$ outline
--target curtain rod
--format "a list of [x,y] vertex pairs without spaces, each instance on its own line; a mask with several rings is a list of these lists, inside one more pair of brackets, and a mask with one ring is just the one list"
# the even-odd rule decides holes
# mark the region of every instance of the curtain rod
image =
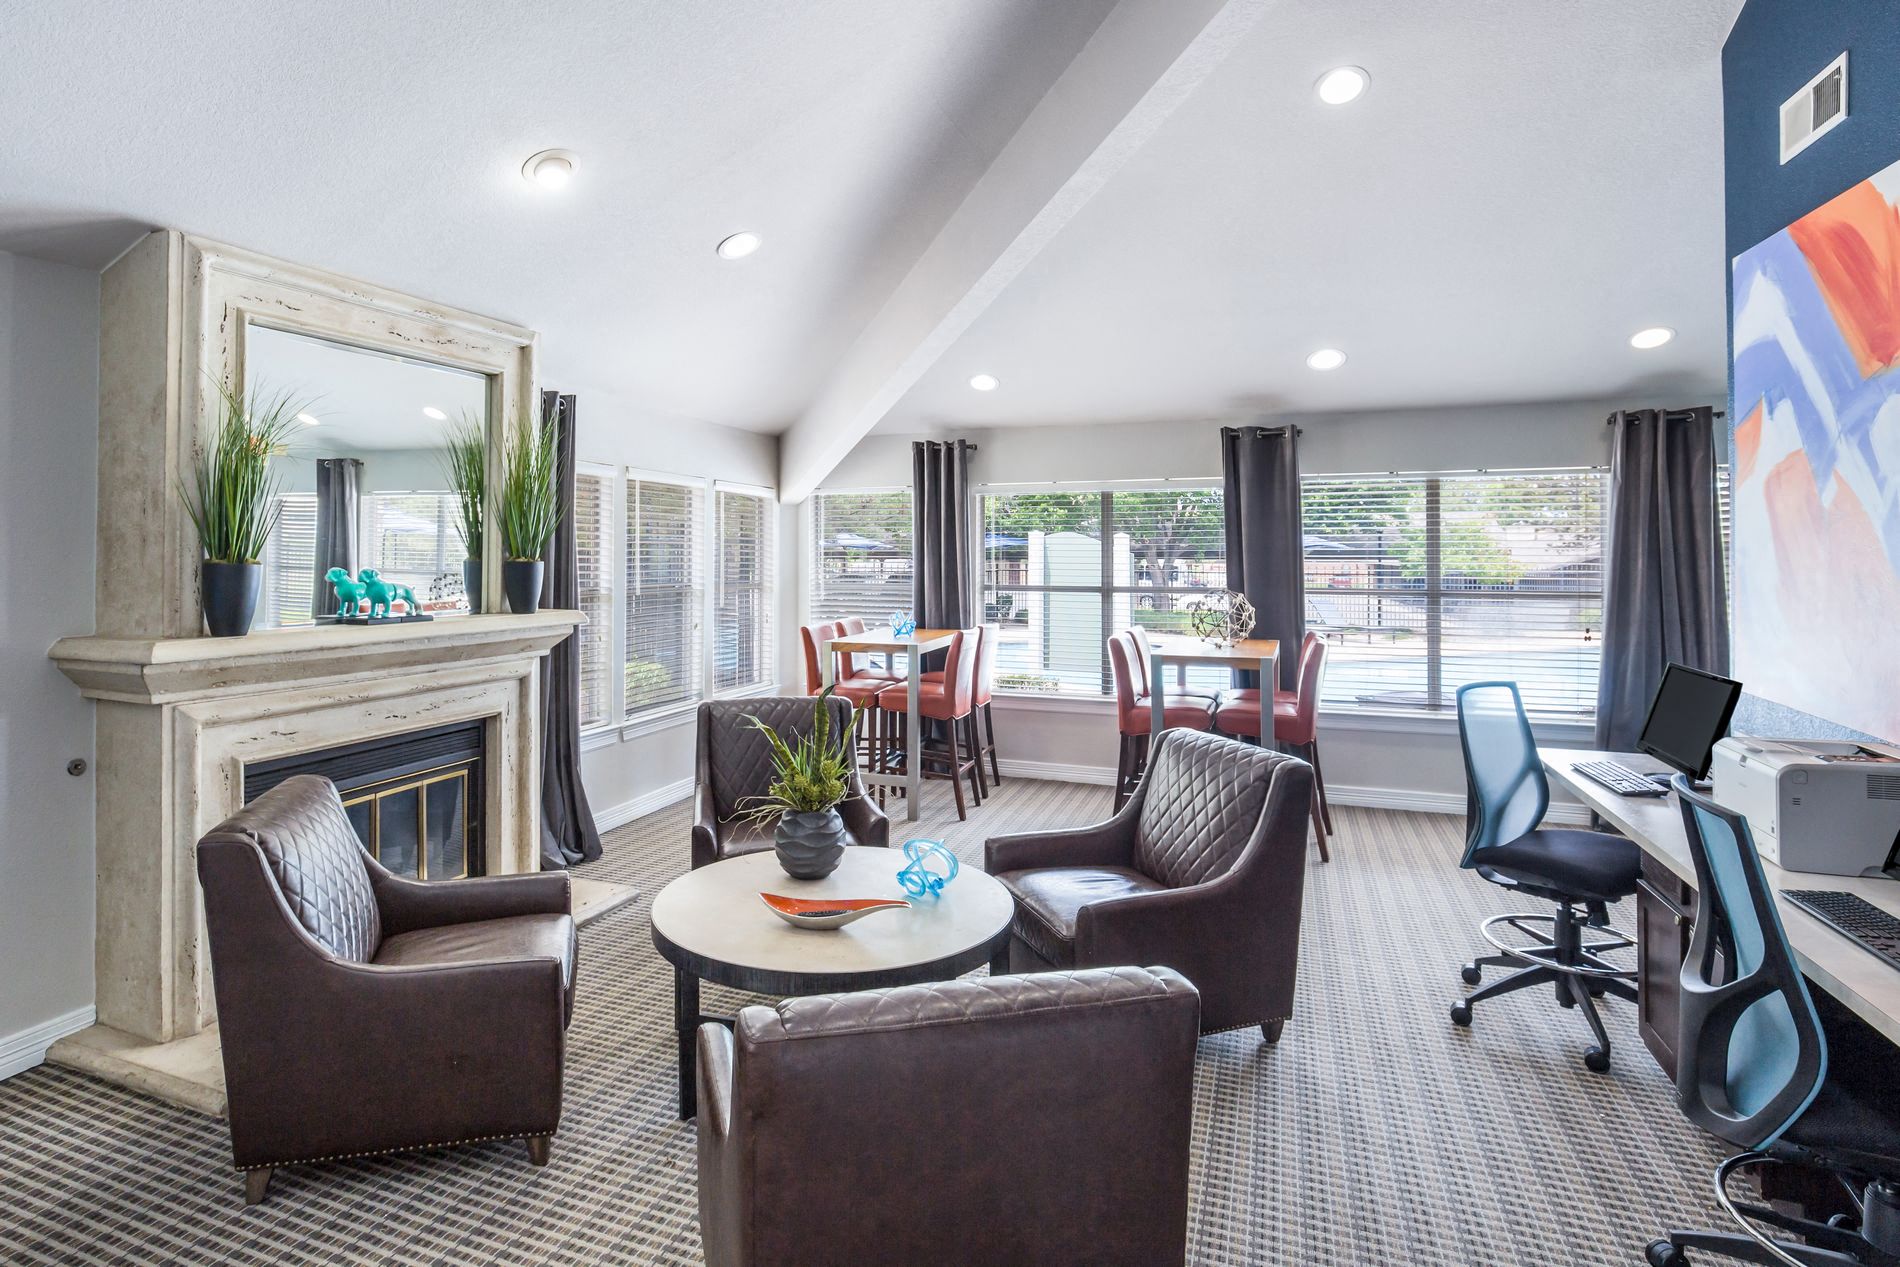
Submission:
[[[1669,410],[1647,411],[1648,412],[1657,412],[1670,417],[1685,417],[1693,415],[1695,409],[1677,409]],[[1711,411],[1713,419],[1722,419],[1728,417],[1725,410],[1716,409]],[[1618,415],[1614,414],[1606,420],[1605,426],[1614,426]],[[1636,410],[1638,411],[1619,411],[1619,413],[1638,413],[1646,411]]]

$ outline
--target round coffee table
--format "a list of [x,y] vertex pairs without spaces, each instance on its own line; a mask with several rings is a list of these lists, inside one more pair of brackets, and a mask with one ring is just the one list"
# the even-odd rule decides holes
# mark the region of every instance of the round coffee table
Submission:
[[[692,1118],[695,1110],[694,1059],[697,1027],[708,1020],[729,1024],[731,1019],[700,1015],[701,980],[755,993],[782,997],[878,988],[951,979],[987,962],[995,973],[1005,971],[1014,903],[1007,889],[989,875],[968,867],[937,898],[910,899],[895,879],[906,860],[899,849],[848,847],[836,871],[821,881],[800,881],[785,875],[771,850],[724,860],[686,873],[663,887],[653,900],[650,917],[654,946],[676,968],[675,1019],[678,1043],[680,1118]],[[833,931],[792,928],[763,904],[761,892],[801,898],[907,898],[912,908],[876,913]]]

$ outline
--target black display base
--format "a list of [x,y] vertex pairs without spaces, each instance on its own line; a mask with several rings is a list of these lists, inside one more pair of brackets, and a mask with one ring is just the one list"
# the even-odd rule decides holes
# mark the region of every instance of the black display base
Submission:
[[344,617],[318,617],[315,623],[322,624],[340,624],[357,626],[366,625],[378,625],[432,621],[435,617],[430,613],[425,612],[395,616],[386,616],[374,617],[363,615]]

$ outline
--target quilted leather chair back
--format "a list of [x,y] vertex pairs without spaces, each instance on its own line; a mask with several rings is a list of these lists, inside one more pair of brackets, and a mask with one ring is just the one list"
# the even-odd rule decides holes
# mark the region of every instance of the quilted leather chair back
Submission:
[[381,946],[382,934],[379,910],[365,864],[366,856],[331,781],[311,774],[286,779],[213,829],[204,839],[249,843],[263,854],[271,874],[290,911],[309,934],[339,958],[367,963]]
[[[710,701],[705,708],[708,764],[706,775],[711,784],[714,812],[721,821],[728,821],[743,809],[747,798],[765,794],[773,776],[770,742],[747,719],[755,715],[790,744],[812,732],[815,701],[809,695]],[[849,702],[834,695],[829,701],[835,735],[849,724],[852,710]]]
[[1133,865],[1148,876],[1173,888],[1205,883],[1228,871],[1259,824],[1278,756],[1270,750],[1209,733],[1171,729],[1157,739],[1137,823]]

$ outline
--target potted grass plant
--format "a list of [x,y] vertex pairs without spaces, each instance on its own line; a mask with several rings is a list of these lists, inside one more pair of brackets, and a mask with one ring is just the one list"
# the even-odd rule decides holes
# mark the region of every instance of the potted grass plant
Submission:
[[456,498],[466,555],[461,567],[470,613],[482,612],[482,548],[487,496],[487,431],[480,417],[465,412],[459,421],[451,425],[442,458],[444,474]]
[[241,636],[250,631],[262,583],[261,559],[281,512],[280,486],[270,467],[271,460],[285,451],[306,404],[285,393],[269,394],[255,385],[248,398],[221,383],[215,383],[219,399],[214,420],[197,457],[190,482],[179,480],[179,494],[198,536],[201,552],[201,604],[207,629],[213,637]]
[[506,555],[502,566],[504,592],[511,610],[521,615],[537,612],[545,567],[545,554],[561,516],[558,461],[554,428],[541,425],[515,433],[506,450],[498,513]]
[[762,827],[773,826],[776,858],[787,874],[798,879],[822,879],[838,867],[849,837],[838,807],[851,793],[854,758],[853,737],[863,710],[858,707],[841,731],[833,732],[829,702],[834,688],[827,687],[814,701],[813,725],[809,733],[791,744],[756,716],[746,719],[768,738],[774,774],[765,794],[744,799],[739,816]]

